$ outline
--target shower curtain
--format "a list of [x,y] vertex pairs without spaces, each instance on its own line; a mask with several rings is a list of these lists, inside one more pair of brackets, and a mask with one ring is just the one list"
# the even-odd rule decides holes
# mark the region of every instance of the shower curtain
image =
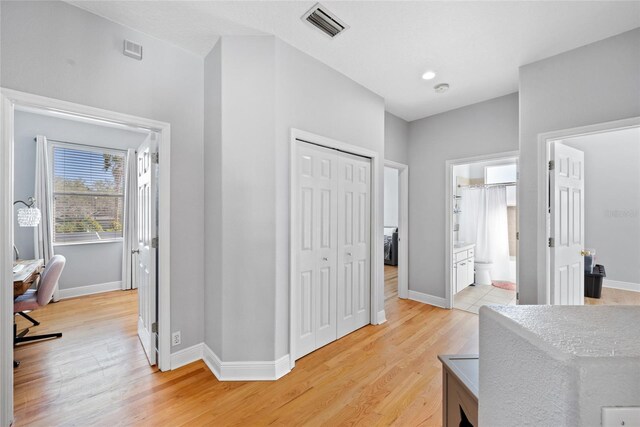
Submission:
[[507,214],[506,191],[505,185],[485,188],[462,188],[460,206],[461,212],[459,220],[460,227],[459,232],[460,240],[469,243],[475,243],[475,261],[493,263],[491,274],[492,280],[507,280],[509,276],[509,259],[508,222]]

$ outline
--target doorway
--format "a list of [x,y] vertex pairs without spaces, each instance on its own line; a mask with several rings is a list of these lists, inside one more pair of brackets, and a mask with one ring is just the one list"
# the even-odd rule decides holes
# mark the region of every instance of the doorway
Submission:
[[385,301],[392,298],[408,299],[408,179],[409,169],[408,165],[391,161],[385,159],[384,171],[384,253],[383,257],[385,266]]
[[598,304],[640,304],[640,272],[637,268],[637,261],[640,257],[640,171],[640,119],[632,119],[623,121],[560,132],[544,137],[547,166],[545,171],[547,200],[544,214],[548,241],[546,252],[547,301],[552,304],[567,305]]
[[[66,253],[66,267],[70,267],[72,258],[75,269],[92,266],[98,268],[103,257],[97,256],[89,263],[78,259],[94,244],[105,250],[120,241],[118,237],[123,236],[122,207],[125,197],[120,191],[124,181],[126,159],[129,153],[123,149],[105,147],[81,138],[62,138],[49,141],[43,136],[38,136],[36,142],[47,142],[50,159],[42,163],[48,166],[50,174],[42,179],[52,188],[51,194],[41,200],[49,200],[47,206],[38,203],[40,212],[45,212],[44,219],[52,222],[50,242],[61,245],[56,252],[71,250],[74,254]],[[20,92],[2,89],[2,117],[3,131],[0,151],[4,171],[0,178],[2,186],[6,191],[2,201],[0,237],[3,242],[0,263],[7,284],[9,265],[13,266],[16,252],[12,247],[12,243],[22,229],[14,225],[14,211],[13,202],[20,186],[16,174],[20,172],[16,146],[19,127],[16,122],[30,116],[71,123],[81,126],[138,133],[158,146],[158,151],[169,153],[169,124],[162,123]],[[165,236],[168,246],[153,250],[152,261],[144,264],[147,270],[158,273],[158,296],[155,291],[147,300],[135,305],[140,319],[155,319],[142,327],[150,332],[147,345],[149,362],[164,370],[170,369],[169,334],[169,217],[169,173],[160,176],[157,187],[163,188],[162,192],[150,191],[145,210],[149,213],[163,207],[165,213],[149,222],[161,225],[157,234],[154,230],[148,234],[149,240]],[[2,342],[2,370],[3,420],[10,420],[13,406],[13,369],[6,369],[13,364],[12,297],[7,287],[0,295],[3,311],[1,336]],[[61,299],[117,289],[122,285],[117,280],[75,289],[65,287],[57,293]],[[158,195],[156,209],[150,208],[154,204],[152,195]],[[91,164],[100,163],[100,168],[89,170]],[[42,310],[52,307],[51,313],[57,311],[54,303]],[[84,212],[81,218],[72,218],[80,211]],[[166,261],[155,267],[155,259]],[[76,271],[78,278],[89,274]],[[79,221],[84,223],[83,230],[78,229]],[[43,345],[55,345],[54,340]],[[137,163],[138,159],[132,158],[131,163]],[[79,245],[64,246],[71,242]],[[149,317],[149,309],[155,310]],[[23,238],[20,245],[26,245]]]
[[515,305],[517,301],[517,266],[518,152],[499,154],[447,161],[447,233],[446,246],[448,267],[447,276],[448,281],[447,292],[449,307],[477,314],[481,306],[489,304]]

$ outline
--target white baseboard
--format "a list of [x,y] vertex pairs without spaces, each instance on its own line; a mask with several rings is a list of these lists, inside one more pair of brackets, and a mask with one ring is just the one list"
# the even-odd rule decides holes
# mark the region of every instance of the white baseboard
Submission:
[[376,317],[378,326],[380,324],[386,323],[385,322],[387,321],[386,316],[385,310],[382,310],[378,312]]
[[59,289],[59,299],[64,299],[95,294],[100,293],[118,290],[122,290],[122,283],[123,282],[119,281],[83,286],[65,289]]
[[222,362],[218,356],[205,344],[203,344],[203,360],[216,377],[221,381],[272,381],[280,378],[290,372],[290,359],[288,354],[275,361],[256,361]]
[[411,290],[409,290],[408,294],[408,299],[435,306],[442,308],[447,308],[447,301],[445,298],[437,297],[427,294]]
[[631,291],[640,292],[640,284],[636,283],[627,282],[604,279],[603,282],[603,287],[612,288]]
[[195,345],[181,350],[175,353],[171,353],[171,370],[173,370],[194,362],[203,359],[203,342]]

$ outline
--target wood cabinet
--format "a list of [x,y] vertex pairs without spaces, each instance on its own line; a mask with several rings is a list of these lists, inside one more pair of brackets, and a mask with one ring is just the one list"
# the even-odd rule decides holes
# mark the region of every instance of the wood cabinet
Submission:
[[452,276],[454,283],[453,290],[454,288],[456,294],[466,287],[474,283],[474,245],[454,249],[453,257],[454,263],[454,270]]
[[479,375],[479,362],[478,355],[439,355],[438,357],[443,366],[443,427],[478,426],[478,397]]

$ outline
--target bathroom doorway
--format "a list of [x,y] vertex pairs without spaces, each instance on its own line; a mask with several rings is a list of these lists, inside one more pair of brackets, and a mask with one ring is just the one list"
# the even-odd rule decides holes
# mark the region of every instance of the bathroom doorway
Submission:
[[450,307],[477,314],[481,306],[489,304],[512,305],[517,304],[517,211],[518,153],[505,153],[499,155],[468,159],[464,159],[448,162],[448,205],[447,250],[449,266],[449,277],[448,296]]

